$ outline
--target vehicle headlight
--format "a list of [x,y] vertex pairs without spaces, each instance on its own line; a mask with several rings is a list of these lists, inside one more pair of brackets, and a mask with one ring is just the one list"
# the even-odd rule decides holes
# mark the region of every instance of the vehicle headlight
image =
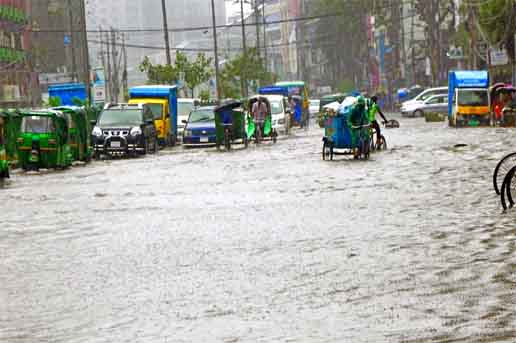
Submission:
[[185,130],[184,132],[184,136],[188,136],[186,137],[192,136],[192,131],[190,130]]
[[102,130],[98,127],[96,125],[92,131],[92,135],[96,137],[101,137],[102,135]]
[[137,136],[142,134],[142,131],[140,127],[133,127],[130,132],[131,136]]

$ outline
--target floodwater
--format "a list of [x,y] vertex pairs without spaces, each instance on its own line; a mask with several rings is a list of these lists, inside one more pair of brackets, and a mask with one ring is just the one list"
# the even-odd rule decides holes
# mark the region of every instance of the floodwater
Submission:
[[385,130],[390,150],[364,162],[341,158],[329,163],[321,160],[321,131],[315,129],[272,144],[222,154],[213,150],[174,150],[139,159],[98,162],[64,171],[28,175],[18,173],[0,189],[0,342],[325,342],[516,342],[516,210],[504,214],[492,188],[491,173],[499,158],[513,149],[516,131],[504,129],[449,129],[442,123],[427,124],[421,119],[401,120],[401,128]]

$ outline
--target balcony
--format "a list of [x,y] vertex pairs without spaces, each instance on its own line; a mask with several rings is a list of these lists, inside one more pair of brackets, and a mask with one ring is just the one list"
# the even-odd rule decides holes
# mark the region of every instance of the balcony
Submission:
[[8,21],[13,22],[17,24],[24,25],[28,23],[28,19],[26,13],[23,11],[15,7],[7,5],[0,5],[0,21]]

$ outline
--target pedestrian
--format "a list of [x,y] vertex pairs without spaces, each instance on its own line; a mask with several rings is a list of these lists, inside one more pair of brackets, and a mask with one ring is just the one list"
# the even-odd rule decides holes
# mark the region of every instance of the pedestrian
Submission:
[[377,96],[373,96],[372,98],[371,96],[371,106],[368,110],[368,117],[372,127],[375,129],[377,137],[377,148],[380,148],[382,143],[382,139],[381,130],[380,126],[376,119],[376,115],[377,113],[381,116],[383,120],[383,124],[384,124],[388,121],[387,120],[380,108],[378,104],[378,98]]
[[263,134],[264,124],[266,118],[267,112],[267,105],[266,105],[264,100],[260,97],[258,97],[257,101],[253,104],[251,112],[253,117],[254,122],[257,135],[257,141],[258,143]]

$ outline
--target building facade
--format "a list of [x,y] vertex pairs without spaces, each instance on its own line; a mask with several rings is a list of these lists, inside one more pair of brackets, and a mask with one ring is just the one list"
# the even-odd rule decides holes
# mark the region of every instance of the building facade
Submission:
[[30,59],[30,50],[31,46],[29,30],[29,5],[28,1],[22,0],[0,0],[0,107],[9,107],[30,106],[39,100],[37,89],[37,79],[36,75],[33,71]]

